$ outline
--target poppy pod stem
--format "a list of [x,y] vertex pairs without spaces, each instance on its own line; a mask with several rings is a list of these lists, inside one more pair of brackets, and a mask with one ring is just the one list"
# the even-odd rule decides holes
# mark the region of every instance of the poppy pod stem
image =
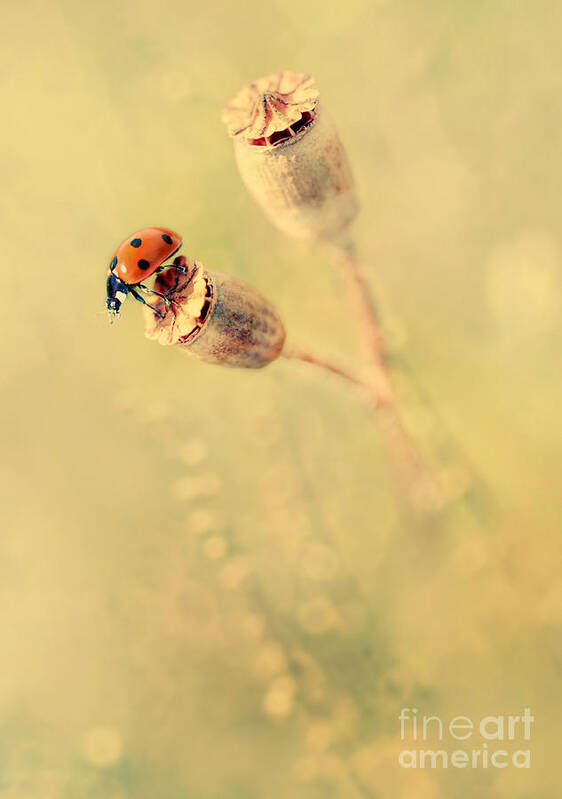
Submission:
[[287,359],[301,362],[316,369],[340,378],[355,389],[374,417],[382,437],[387,460],[392,468],[392,472],[398,493],[408,497],[410,505],[416,506],[417,495],[422,492],[426,494],[429,492],[438,498],[439,488],[437,481],[418,451],[416,444],[403,424],[399,410],[395,403],[386,396],[382,396],[372,381],[365,381],[361,377],[325,358],[319,356],[286,341],[280,356]]
[[370,393],[369,388],[359,376],[331,361],[313,354],[291,343],[286,342],[281,354],[285,359],[300,361],[318,368],[330,373],[342,379],[351,384],[362,393],[366,395]]
[[379,405],[392,405],[395,401],[391,373],[386,356],[380,318],[373,294],[367,282],[362,265],[358,257],[355,244],[351,238],[347,237],[337,241],[329,241],[328,246],[338,266],[347,289],[348,300],[358,332],[359,338],[372,371],[372,378]]
[[[347,235],[324,241],[338,267],[347,288],[349,305],[357,327],[358,337],[363,346],[370,368],[369,388],[371,392],[370,403],[377,412],[377,420],[383,436],[389,462],[394,464],[396,474],[403,484],[410,477],[411,497],[419,506],[439,507],[448,490],[440,477],[421,454],[418,445],[405,426],[393,385],[393,376],[387,360],[379,315],[373,293],[365,277],[363,265],[358,257],[354,241]],[[478,503],[478,510],[487,512],[489,505],[489,495],[484,483],[477,473],[469,458],[455,439],[449,437],[448,446],[462,465],[457,470],[461,485],[449,489],[451,496],[462,495],[470,484],[473,497]],[[435,416],[435,409],[427,399],[416,380],[410,375],[410,381],[418,396],[418,400]]]
[[324,241],[338,267],[346,287],[351,314],[355,321],[359,340],[364,350],[369,369],[369,376],[366,384],[368,405],[376,411],[377,421],[383,440],[388,462],[392,466],[395,480],[414,504],[423,496],[430,506],[434,500],[438,502],[441,491],[438,478],[420,452],[417,444],[405,427],[394,389],[392,373],[386,355],[380,319],[373,293],[366,279],[363,266],[357,254],[357,248],[349,233],[345,232],[339,236]]

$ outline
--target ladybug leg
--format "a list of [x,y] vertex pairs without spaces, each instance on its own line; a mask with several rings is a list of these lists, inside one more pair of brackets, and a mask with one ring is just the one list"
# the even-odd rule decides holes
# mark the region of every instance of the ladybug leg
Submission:
[[155,275],[167,269],[175,269],[182,274],[188,274],[188,269],[186,267],[172,263],[170,264],[166,263],[161,266],[155,270]]
[[171,300],[165,295],[159,292],[154,289],[150,288],[140,282],[137,286],[143,290],[148,293],[157,295],[159,297],[164,300],[166,304],[170,307],[175,303]]
[[151,305],[144,299],[140,293],[135,290],[135,288],[130,287],[129,290],[132,296],[138,301],[149,308],[162,319],[165,317],[165,314],[162,314],[158,309]]
[[187,266],[187,261],[185,256],[177,256],[171,264],[164,264],[157,269],[156,274],[166,269],[173,268],[183,274],[188,274],[189,270]]
[[187,281],[183,285],[184,289],[191,281],[195,275],[197,271],[197,267],[195,264],[192,270],[188,267],[186,257],[182,255],[183,256],[177,256],[169,267],[176,269],[180,273],[184,275],[188,275]]
[[177,256],[172,263],[172,267],[179,271],[183,274],[188,274],[189,270],[187,266],[187,261],[186,257],[182,255],[183,256]]

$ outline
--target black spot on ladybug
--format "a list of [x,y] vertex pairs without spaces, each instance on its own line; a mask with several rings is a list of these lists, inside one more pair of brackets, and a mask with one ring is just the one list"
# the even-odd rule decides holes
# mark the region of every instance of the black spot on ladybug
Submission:
[[167,234],[162,234],[162,238],[165,243],[169,244],[169,245],[173,243],[173,241],[171,237]]
[[149,268],[150,266],[150,262],[145,259],[141,259],[139,260],[138,260],[137,264],[140,269],[145,270]]
[[117,264],[118,260],[117,257],[114,257],[111,262],[110,265],[110,269],[114,269]]
[[139,238],[134,238],[130,243],[132,247],[137,248],[141,246],[142,240]]

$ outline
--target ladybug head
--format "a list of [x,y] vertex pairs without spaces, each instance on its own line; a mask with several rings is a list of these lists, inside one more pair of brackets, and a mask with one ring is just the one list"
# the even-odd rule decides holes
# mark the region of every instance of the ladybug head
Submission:
[[129,292],[128,286],[118,277],[114,273],[110,273],[107,279],[107,296],[106,303],[107,309],[111,322],[119,316],[120,310],[123,303],[126,299]]

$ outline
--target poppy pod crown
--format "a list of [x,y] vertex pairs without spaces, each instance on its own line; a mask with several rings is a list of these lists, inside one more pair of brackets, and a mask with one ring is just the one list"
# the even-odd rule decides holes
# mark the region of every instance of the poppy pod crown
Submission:
[[223,120],[231,136],[255,146],[273,146],[283,141],[288,141],[313,120],[319,100],[319,95],[312,76],[288,71],[281,71],[247,83],[223,110]]
[[271,221],[285,233],[302,238],[334,238],[351,223],[358,209],[350,166],[333,121],[319,101],[319,95],[313,76],[289,71],[280,71],[246,84],[223,109],[223,120],[234,143],[236,160],[243,182]]

